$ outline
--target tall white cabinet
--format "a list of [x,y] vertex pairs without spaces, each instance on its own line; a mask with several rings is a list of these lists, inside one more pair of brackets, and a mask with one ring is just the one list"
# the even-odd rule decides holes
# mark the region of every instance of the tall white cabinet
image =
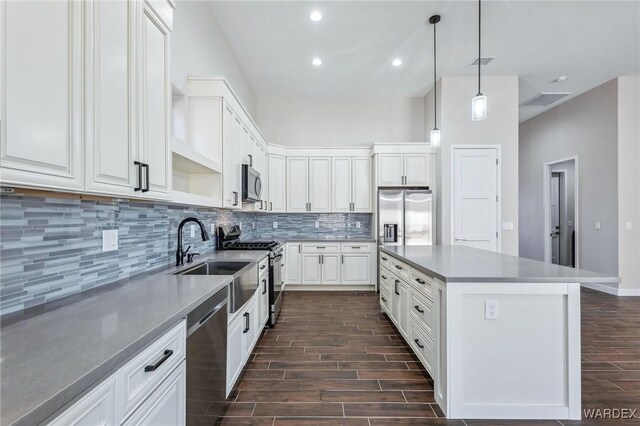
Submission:
[[268,167],[269,175],[269,212],[286,212],[286,159],[282,156],[273,154],[269,156],[269,163]]

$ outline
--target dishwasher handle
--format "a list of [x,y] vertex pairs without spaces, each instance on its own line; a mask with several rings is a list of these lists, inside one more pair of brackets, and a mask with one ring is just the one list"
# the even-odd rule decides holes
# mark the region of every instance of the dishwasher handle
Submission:
[[195,309],[191,313],[187,315],[187,337],[190,336],[208,321],[209,319],[222,310],[226,313],[228,302],[228,288],[225,287]]

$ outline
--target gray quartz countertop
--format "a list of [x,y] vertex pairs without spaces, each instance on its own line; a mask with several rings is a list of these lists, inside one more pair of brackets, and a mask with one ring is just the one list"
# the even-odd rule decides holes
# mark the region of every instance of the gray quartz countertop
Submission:
[[283,241],[288,242],[334,242],[357,243],[372,243],[376,241],[374,238],[355,238],[357,237],[351,238],[346,237],[344,238],[335,238],[331,237],[319,238],[318,237],[314,238],[307,238],[303,237],[299,238],[294,237],[288,238]]
[[405,262],[428,275],[433,276],[445,282],[511,282],[544,283],[616,283],[620,281],[618,277],[606,275],[585,270],[571,268],[514,256],[463,246],[396,246],[385,245],[380,247],[382,251]]
[[[0,345],[1,349],[0,372],[1,377],[0,424],[33,425],[39,424],[71,401],[82,395],[120,367],[145,347],[176,324],[196,307],[230,283],[231,276],[170,275],[183,268],[168,267],[101,287],[2,318],[0,333]],[[208,259],[230,259],[260,261],[268,255],[268,251],[224,251],[204,256],[193,263]]]

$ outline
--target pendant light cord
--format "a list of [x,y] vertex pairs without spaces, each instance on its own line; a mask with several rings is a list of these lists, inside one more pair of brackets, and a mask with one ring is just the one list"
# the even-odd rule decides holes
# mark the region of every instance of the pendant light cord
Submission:
[[435,23],[434,26],[434,129],[437,129],[437,92],[436,71],[437,56],[436,37],[436,31],[437,23]]
[[482,95],[481,88],[481,66],[482,62],[481,51],[481,0],[478,0],[478,92],[478,96]]

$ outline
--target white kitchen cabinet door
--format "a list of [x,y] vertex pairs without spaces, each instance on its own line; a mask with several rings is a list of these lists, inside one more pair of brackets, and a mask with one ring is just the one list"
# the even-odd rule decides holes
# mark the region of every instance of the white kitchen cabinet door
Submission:
[[258,309],[258,301],[254,294],[254,297],[249,301],[244,310],[242,315],[243,333],[242,343],[243,365],[246,363],[251,353],[256,340],[259,335],[257,331],[257,320],[259,316]]
[[404,158],[402,154],[379,154],[378,157],[377,171],[378,177],[378,186],[399,186],[403,185],[404,168]]
[[404,154],[404,170],[405,180],[404,184],[407,186],[430,186],[430,154]]
[[364,158],[352,158],[352,207],[351,211],[355,212],[366,213],[372,212],[372,190],[371,185],[372,177],[371,158],[366,157]]
[[409,285],[405,282],[401,281],[398,287],[400,295],[398,296],[399,300],[399,305],[397,317],[398,323],[398,327],[402,335],[408,338],[409,334],[410,303],[410,298],[411,298]]
[[331,181],[331,157],[311,157],[309,160],[309,207],[311,212],[331,212],[331,194],[332,190]]
[[116,377],[114,375],[99,385],[49,424],[51,426],[114,426],[119,424],[116,394]]
[[259,330],[261,330],[268,321],[269,311],[269,298],[268,283],[269,277],[267,273],[260,279],[259,284],[260,310],[259,317]]
[[286,162],[284,157],[277,155],[269,155],[269,203],[269,211],[276,212],[286,212]]
[[332,162],[332,212],[350,212],[352,208],[352,159],[348,157],[333,157]]
[[302,284],[320,284],[322,276],[322,266],[320,262],[320,254],[302,254]]
[[2,25],[1,37],[2,65],[2,121],[0,141],[0,180],[3,185],[12,185],[78,191],[83,189],[83,146],[84,136],[82,132],[84,67],[82,61],[82,38],[84,2],[64,1],[45,2],[17,1],[0,1]]
[[139,195],[143,183],[139,181],[138,166],[133,163],[138,160],[138,150],[137,137],[134,133],[135,111],[134,37],[136,26],[136,3],[127,1],[104,2],[100,1],[88,1],[84,3],[86,10],[86,72],[87,80],[85,122],[86,127],[85,160],[85,190],[89,192],[121,195],[129,197]]
[[186,361],[183,361],[171,374],[124,424],[124,426],[161,425],[181,426],[186,425]]
[[262,186],[262,190],[261,197],[262,203],[259,203],[259,207],[261,211],[268,211],[269,207],[269,184],[268,161],[268,156],[265,149],[260,145],[258,145],[259,171],[261,175]]
[[350,253],[342,255],[342,284],[358,285],[365,284],[372,284],[371,273],[371,255],[368,253]]
[[286,175],[287,187],[287,212],[309,212],[308,204],[309,176],[309,161],[307,157],[289,157],[287,160],[287,171]]
[[245,321],[241,313],[239,313],[228,326],[227,331],[227,384],[226,388],[228,397],[241,371],[244,364],[243,351],[243,332]]
[[394,277],[391,277],[390,282],[391,286],[390,291],[391,289],[391,317],[394,324],[399,327],[400,300],[400,292],[399,290],[400,280]]
[[242,160],[242,154],[241,150],[242,146],[242,126],[240,121],[234,111],[227,105],[225,104],[223,120],[223,188],[224,195],[223,200],[223,207],[235,209],[241,209]]
[[170,114],[171,102],[169,48],[170,50],[170,32],[147,3],[142,2],[142,16],[140,32],[140,79],[139,92],[140,120],[139,124],[140,134],[140,158],[147,166],[143,168],[143,179],[146,187],[141,191],[141,197],[157,199],[165,199],[170,197],[172,177],[170,135]]
[[321,267],[322,271],[321,276],[321,284],[335,285],[341,283],[341,278],[340,274],[341,268],[341,259],[339,254],[323,254],[321,260]]
[[300,284],[302,281],[302,268],[301,243],[287,243],[285,246],[285,257],[286,261],[285,266],[285,277],[284,279],[286,284]]

